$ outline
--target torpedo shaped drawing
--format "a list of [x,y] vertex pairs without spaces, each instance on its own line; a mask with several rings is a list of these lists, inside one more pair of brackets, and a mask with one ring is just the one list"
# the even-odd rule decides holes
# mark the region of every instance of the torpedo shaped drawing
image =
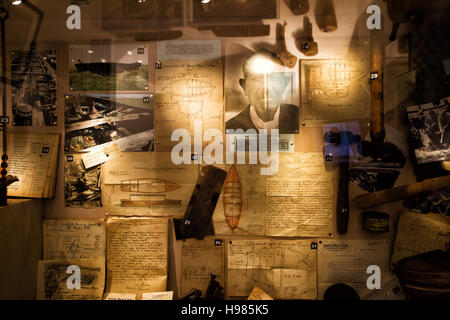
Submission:
[[227,223],[231,230],[234,230],[238,225],[240,218],[241,214],[242,202],[242,190],[238,172],[235,165],[232,165],[228,172],[227,177],[225,181],[223,192],[223,204],[225,219]]
[[174,191],[181,188],[181,186],[177,184],[165,180],[157,179],[136,179],[132,180],[121,181],[121,189],[122,191],[142,193],[165,193],[169,192]]

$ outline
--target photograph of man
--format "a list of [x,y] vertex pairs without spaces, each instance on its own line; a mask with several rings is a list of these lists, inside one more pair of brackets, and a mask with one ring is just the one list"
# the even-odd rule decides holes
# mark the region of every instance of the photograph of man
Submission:
[[245,94],[248,105],[240,112],[226,122],[226,130],[234,129],[233,130],[241,129],[245,131],[252,128],[258,132],[262,129],[278,129],[280,134],[295,134],[299,132],[299,108],[293,104],[283,103],[287,100],[286,98],[291,92],[293,80],[293,73],[287,68],[280,65],[269,51],[258,51],[249,55],[244,61],[242,69],[243,73],[243,77],[239,81],[240,86]]

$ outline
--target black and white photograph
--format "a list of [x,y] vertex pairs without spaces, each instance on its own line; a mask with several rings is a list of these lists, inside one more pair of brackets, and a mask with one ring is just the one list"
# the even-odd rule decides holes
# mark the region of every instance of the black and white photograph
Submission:
[[245,131],[252,128],[257,132],[263,129],[278,129],[280,134],[299,134],[299,123],[300,113],[299,108],[296,104],[295,81],[295,72],[275,62],[265,50],[254,51],[239,45],[229,46],[228,62],[225,68],[225,113],[227,134],[232,130],[241,129]]
[[64,149],[65,153],[69,153],[87,151],[92,148],[103,145],[108,145],[116,141],[121,152],[153,151],[153,127],[154,129],[153,116],[154,101],[152,95],[144,94],[119,94],[113,95],[103,94],[105,95],[98,94],[94,95],[67,95],[65,98],[65,142]]
[[84,208],[89,209],[91,208],[102,207],[101,194],[101,183],[100,179],[101,169],[101,164],[88,169],[85,168],[81,156],[83,154],[65,154],[65,187],[64,191],[65,197],[65,207]]
[[57,121],[56,90],[57,86],[56,69],[57,59],[55,51],[45,51],[39,52],[33,49],[29,51],[11,51],[12,111],[12,122],[13,126],[57,126]]
[[440,192],[436,192],[430,195],[422,197],[418,197],[410,199],[404,202],[405,206],[414,211],[421,213],[437,213],[435,214],[441,213],[446,215],[450,217],[450,192],[444,191]]
[[450,97],[445,99],[441,100],[440,104],[435,105],[431,103],[420,105],[407,107],[408,115],[410,126],[411,147],[415,150],[416,159],[419,164],[450,160]]

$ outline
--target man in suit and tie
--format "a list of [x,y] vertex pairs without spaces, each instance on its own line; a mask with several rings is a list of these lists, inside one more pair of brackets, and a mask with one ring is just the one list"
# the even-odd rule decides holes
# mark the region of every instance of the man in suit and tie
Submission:
[[299,132],[299,108],[293,105],[282,103],[285,99],[287,89],[292,80],[291,75],[285,67],[281,66],[269,52],[265,51],[260,51],[250,55],[244,62],[243,67],[243,77],[239,82],[248,100],[249,104],[246,108],[234,117],[226,122],[226,130],[234,129],[233,130],[241,129],[245,131],[252,128],[258,132],[262,129],[278,129],[280,134],[295,134]]

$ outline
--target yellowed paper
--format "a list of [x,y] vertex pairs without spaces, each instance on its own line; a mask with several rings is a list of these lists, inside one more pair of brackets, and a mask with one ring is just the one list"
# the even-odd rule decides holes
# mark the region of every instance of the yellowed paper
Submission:
[[155,87],[155,151],[170,151],[178,142],[171,142],[172,132],[177,129],[184,129],[191,133],[192,141],[194,132],[194,122],[201,122],[200,128],[203,133],[210,129],[223,130],[223,64],[219,59],[209,60],[161,61],[162,68],[156,70]]
[[83,151],[87,152],[82,155],[83,165],[88,169],[111,160],[118,156],[119,152],[129,152],[139,150],[140,146],[144,145],[144,146],[154,139],[154,133],[153,129],[132,135],[115,140],[111,142],[106,143],[83,150]]
[[412,212],[404,212],[400,217],[397,229],[397,235],[394,245],[394,249],[392,259],[392,263],[396,263],[403,258],[439,249],[446,251],[450,244],[450,218],[443,215],[430,213],[428,214],[424,214]]
[[218,59],[221,57],[221,40],[170,40],[168,41],[158,41],[157,46],[157,58],[159,61],[176,60],[187,60]]
[[105,293],[103,297],[103,300],[113,300],[117,301],[124,300],[136,300],[136,294],[122,293]]
[[363,57],[359,58],[355,58],[332,60],[302,60],[300,64],[301,74],[301,94],[302,116],[303,122],[309,125],[316,125],[328,122],[335,122],[353,120],[364,118],[369,118],[370,93],[369,76],[370,71],[369,64],[369,58]]
[[183,216],[197,180],[198,170],[198,165],[175,165],[171,160],[171,153],[155,152],[142,152],[140,153],[121,153],[114,159],[104,164],[102,172],[102,202],[108,215],[143,215],[166,216]]
[[106,292],[135,293],[139,299],[143,292],[158,292],[165,291],[167,283],[168,227],[168,219],[138,218],[112,218],[107,220],[107,271]]
[[143,293],[142,296],[142,300],[173,300],[173,291],[168,291],[166,292],[161,292]]
[[84,150],[87,153],[82,154],[81,157],[85,168],[88,169],[96,166],[103,163],[111,160],[120,152],[119,147],[117,141],[112,141],[114,142],[104,144],[97,146]]
[[275,300],[271,297],[261,289],[260,288],[255,286],[247,300]]
[[[214,213],[213,218],[215,233],[219,235],[245,235],[299,237],[328,237],[332,230],[333,201],[334,197],[333,172],[325,169],[322,153],[300,153],[286,154],[282,153],[280,156],[278,173],[272,176],[264,176],[260,174],[261,165],[235,165],[237,172],[236,182],[228,180],[225,183]],[[232,166],[227,166],[226,170],[230,171]],[[236,190],[231,195],[228,190]],[[230,203],[235,203],[231,207]]]
[[317,257],[317,251],[310,240],[232,240],[228,245],[227,280],[227,296],[248,296],[256,285],[276,299],[316,299],[317,295],[316,279]]
[[181,296],[185,296],[195,289],[201,290],[204,295],[205,293],[211,278],[211,273],[218,277],[216,279],[223,287],[225,282],[224,279],[224,243],[222,240],[215,238],[206,238],[202,240],[189,239],[183,242],[182,257],[182,263]]
[[96,220],[45,220],[43,224],[43,234],[44,260],[59,259],[94,259],[106,256],[106,234],[104,221]]
[[366,269],[370,266],[375,265],[380,267],[381,275],[381,279],[383,279],[383,274],[390,274],[389,257],[390,248],[389,244],[389,240],[364,240],[323,240],[319,241],[318,250],[318,289],[319,297],[322,298],[327,288],[334,284],[339,283],[349,285],[359,293],[367,288],[367,280],[372,273],[368,274]]
[[[12,196],[34,198],[49,198],[53,196],[55,191],[57,162],[60,134],[32,134],[10,133],[7,135],[8,141],[8,174],[18,177],[19,181],[12,184],[8,187],[8,196]],[[2,139],[0,139],[0,148],[2,148]]]
[[361,300],[406,300],[406,297],[402,287],[397,277],[394,273],[388,274],[390,273],[384,273],[381,278],[381,289],[371,289],[365,288],[360,292],[360,296]]
[[[37,299],[40,300],[101,300],[103,295],[105,279],[105,258],[99,258],[97,259],[80,259],[58,260],[45,260],[39,261],[38,266]],[[74,275],[73,271],[68,273],[69,266],[78,266],[80,269],[80,289],[69,289],[67,282],[71,280],[70,277]]]

